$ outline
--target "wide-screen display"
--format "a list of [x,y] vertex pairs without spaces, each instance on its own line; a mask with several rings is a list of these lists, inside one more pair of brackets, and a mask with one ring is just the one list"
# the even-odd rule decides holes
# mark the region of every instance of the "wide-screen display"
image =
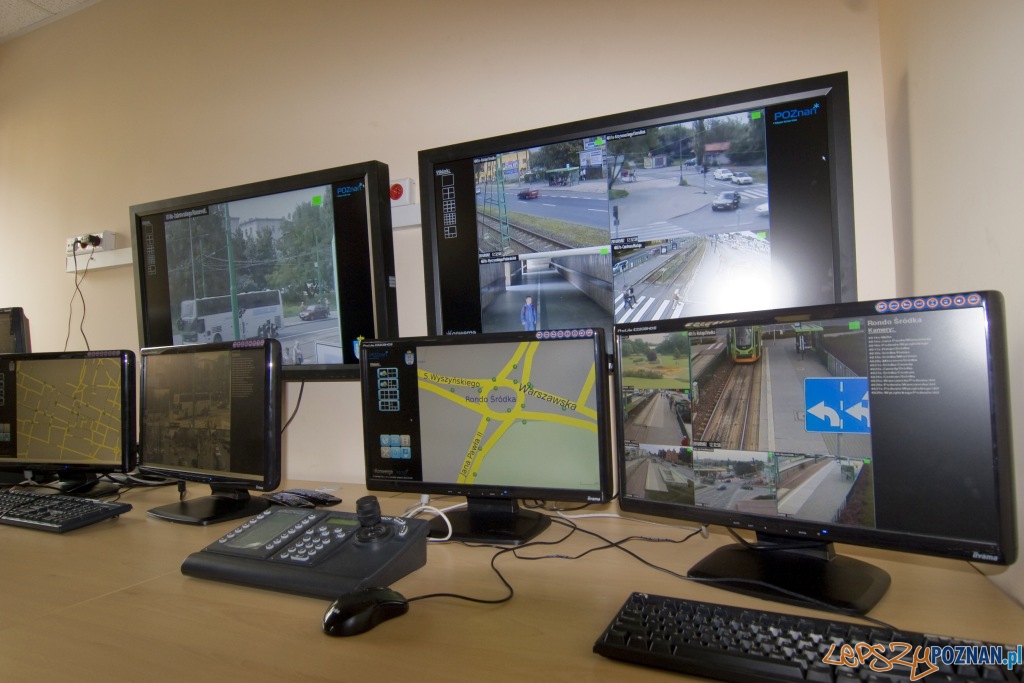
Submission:
[[623,507],[826,540],[879,543],[902,548],[946,552],[989,561],[1004,561],[1013,555],[1011,478],[1004,403],[1001,302],[997,294],[982,292],[776,311],[666,322],[658,326],[629,325],[618,329],[617,343],[621,420],[620,478]]
[[544,333],[492,336],[458,340],[420,339],[368,342],[364,350],[369,376],[363,378],[364,418],[367,478],[373,488],[397,487],[401,490],[479,493],[509,497],[548,497],[555,492],[602,499],[608,483],[609,463],[607,458],[605,368],[592,329],[557,339]]
[[855,298],[846,74],[825,77],[420,152],[429,325],[438,333],[453,334],[599,326],[791,305],[826,303]]
[[140,431],[141,467],[164,475],[200,481],[249,480],[255,485],[271,478],[275,487],[280,468],[279,425],[279,399],[272,376],[277,370],[269,366],[272,357],[265,345],[277,342],[252,341],[174,349],[142,349],[142,389]]
[[87,352],[10,355],[0,359],[0,467],[7,469],[31,469],[54,472],[73,471],[125,471],[133,465],[135,442],[135,399],[134,354],[128,350]]
[[356,167],[346,167],[132,208],[140,305],[140,333],[144,346],[199,344],[272,337],[281,341],[286,375],[296,379],[357,378],[360,341],[396,332],[397,326],[386,165],[373,162]]
[[0,353],[26,353],[31,351],[30,344],[28,320],[21,308],[0,308]]

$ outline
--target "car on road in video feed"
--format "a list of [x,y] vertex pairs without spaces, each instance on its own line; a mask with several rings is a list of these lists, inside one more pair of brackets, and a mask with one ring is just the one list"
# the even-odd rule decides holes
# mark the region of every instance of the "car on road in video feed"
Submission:
[[740,204],[740,193],[733,191],[723,191],[712,202],[712,211],[727,210],[734,210],[738,208]]
[[760,217],[768,217],[769,213],[769,205],[768,202],[757,205],[754,210],[756,215]]
[[520,191],[517,196],[519,200],[524,200],[535,199],[539,197],[539,191],[536,189],[526,189]]
[[304,321],[329,318],[330,312],[328,306],[321,304],[313,304],[308,306],[299,312],[299,318]]
[[722,168],[714,170],[713,177],[716,180],[729,180],[732,178],[733,174],[731,170],[726,168]]
[[731,181],[733,184],[742,185],[746,185],[753,184],[753,178],[748,174],[744,172],[736,172],[732,174]]

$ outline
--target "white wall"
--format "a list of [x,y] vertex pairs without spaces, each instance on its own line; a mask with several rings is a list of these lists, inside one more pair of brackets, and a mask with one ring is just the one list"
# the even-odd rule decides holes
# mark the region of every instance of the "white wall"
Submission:
[[[1016,0],[994,0],[982,3],[968,3],[955,0],[917,0],[880,4],[893,196],[900,294],[991,289],[1001,290],[1006,296],[1013,420],[1015,436],[1018,530],[1024,527],[1024,470],[1024,364],[1020,353],[1024,345],[1024,280],[1021,276],[1021,188],[1020,160],[1024,153],[1024,128],[1019,124],[1024,101],[1020,69],[1024,61],[1024,43],[1020,39],[1020,27],[1024,25],[1024,4]],[[1019,562],[1005,570],[984,570],[1019,602],[1024,602],[1024,563]]]
[[[0,47],[0,237],[9,256],[0,267],[0,306],[23,305],[31,317],[34,350],[63,349],[74,282],[60,258],[67,235],[110,229],[128,238],[127,208],[132,204],[373,158],[389,163],[392,177],[417,176],[417,149],[837,71],[850,72],[859,293],[864,298],[991,285],[986,267],[961,268],[956,280],[928,267],[943,249],[919,245],[929,234],[918,218],[927,206],[943,226],[960,203],[955,193],[935,192],[923,178],[909,176],[917,161],[893,165],[900,176],[890,182],[890,145],[886,102],[894,81],[892,61],[902,50],[882,49],[883,34],[907,43],[917,29],[890,12],[881,24],[876,0],[735,0],[730,3],[678,0],[482,3],[477,0],[365,2],[342,0],[105,0]],[[307,384],[300,412],[285,436],[287,477],[358,481],[362,476],[360,416],[356,383]],[[81,286],[89,307],[84,327],[93,348],[138,346],[130,268],[91,271]],[[400,326],[405,335],[425,332],[419,228],[396,229]],[[940,3],[937,19],[915,1],[910,12],[925,25],[918,50],[896,60],[935,84],[933,98],[947,102],[954,93],[926,64],[925,37],[940,33],[944,14],[962,14],[953,2]],[[986,130],[947,129],[914,121],[914,134],[954,157],[973,149]],[[958,37],[956,55],[993,50],[981,29]],[[970,55],[957,76],[964,86],[985,61]],[[891,186],[897,191],[899,219],[914,218],[894,233]],[[1009,235],[1008,214],[999,212],[991,234]],[[83,348],[76,307],[70,348]],[[288,410],[295,405],[297,386],[288,385]],[[904,209],[913,182],[916,202]]]

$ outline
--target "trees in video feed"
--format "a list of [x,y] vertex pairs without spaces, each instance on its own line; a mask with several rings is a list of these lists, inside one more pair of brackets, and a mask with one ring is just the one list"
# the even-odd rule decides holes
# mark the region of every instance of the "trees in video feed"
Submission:
[[292,316],[307,303],[333,304],[336,298],[335,283],[333,208],[331,201],[322,201],[318,195],[295,197],[272,208],[264,204],[258,208],[248,206],[246,201],[208,206],[205,214],[167,222],[166,233],[169,290],[172,310],[179,311],[183,302],[246,292],[279,291],[283,305]]

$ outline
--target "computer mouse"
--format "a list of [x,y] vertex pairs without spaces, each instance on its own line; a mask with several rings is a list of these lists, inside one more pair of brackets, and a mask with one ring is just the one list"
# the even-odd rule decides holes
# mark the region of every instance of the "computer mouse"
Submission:
[[389,588],[371,587],[343,595],[333,602],[324,615],[323,626],[324,633],[334,636],[351,636],[366,632],[382,622],[404,614],[408,611],[408,602],[404,596]]

